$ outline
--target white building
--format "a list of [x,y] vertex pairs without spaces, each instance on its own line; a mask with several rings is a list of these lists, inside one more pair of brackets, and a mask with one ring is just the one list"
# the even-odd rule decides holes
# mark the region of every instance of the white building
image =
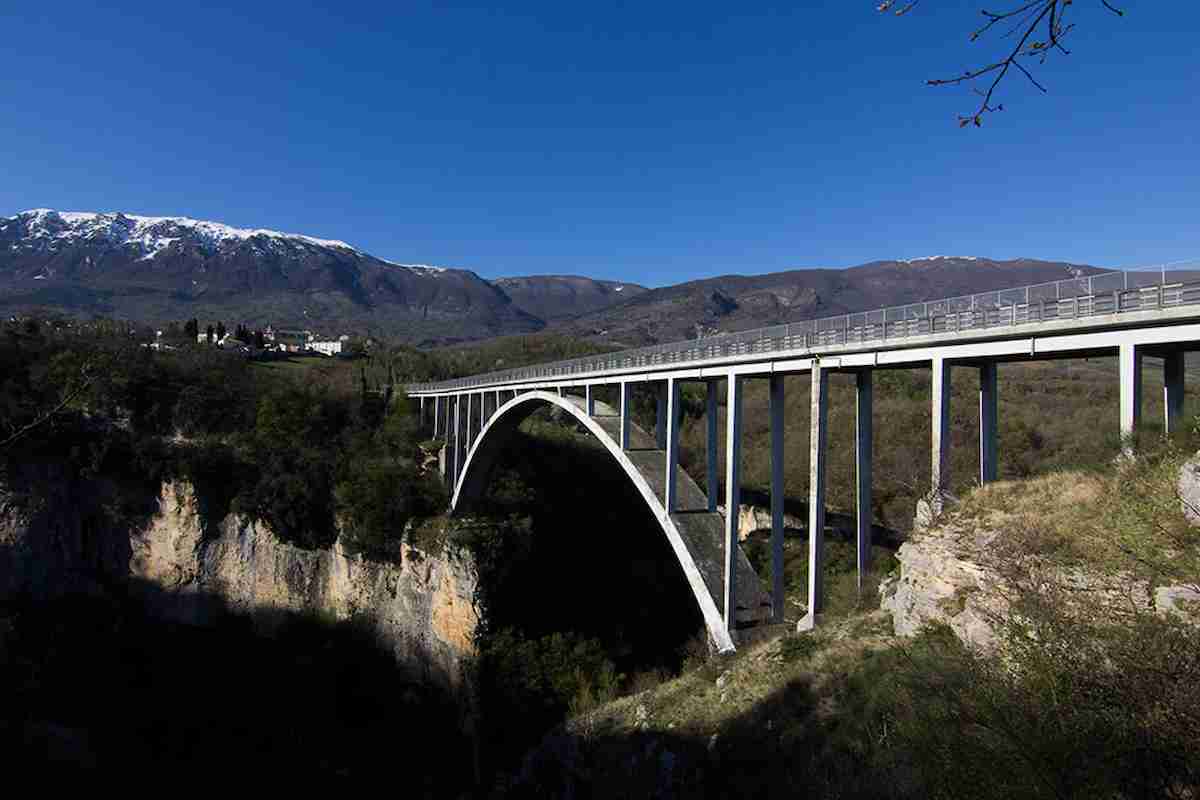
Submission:
[[308,346],[311,350],[328,356],[332,356],[341,353],[343,344],[342,340],[333,340],[331,341],[311,341]]

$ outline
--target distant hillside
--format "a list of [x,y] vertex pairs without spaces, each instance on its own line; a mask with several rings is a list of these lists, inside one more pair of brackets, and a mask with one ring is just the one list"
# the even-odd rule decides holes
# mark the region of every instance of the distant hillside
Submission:
[[906,261],[879,261],[843,270],[809,269],[750,276],[723,276],[648,290],[624,302],[577,317],[559,326],[573,333],[633,345],[676,340],[718,330],[726,332],[1021,285],[1064,279],[1101,270],[1083,265],[1027,259],[996,261],[982,258],[937,256]]
[[120,213],[60,212],[41,208],[0,219],[0,312],[57,311],[85,317],[100,315],[156,323],[189,319],[309,328],[332,333],[348,331],[367,332],[418,345],[443,345],[545,330],[625,345],[669,341],[716,330],[729,331],[914,301],[1064,278],[1094,270],[1087,266],[1027,259],[1002,262],[966,257],[936,257],[906,261],[881,261],[845,270],[809,269],[754,276],[725,276],[658,288],[572,276],[533,276],[485,280],[472,271],[384,261],[344,242],[260,229],[244,229],[181,217],[147,217]]
[[628,300],[646,291],[646,287],[634,284],[595,280],[578,276],[532,276],[526,277],[501,278],[492,282],[501,289],[523,310],[548,322],[560,320],[600,310]]

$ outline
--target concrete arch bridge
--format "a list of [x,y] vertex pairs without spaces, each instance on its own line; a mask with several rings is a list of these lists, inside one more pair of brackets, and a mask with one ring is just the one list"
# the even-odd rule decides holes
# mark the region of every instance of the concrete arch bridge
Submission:
[[[485,493],[493,469],[521,422],[538,409],[553,406],[572,416],[604,445],[652,510],[683,571],[713,642],[723,651],[733,650],[743,629],[784,617],[783,533],[784,375],[808,374],[811,384],[808,604],[801,630],[818,625],[823,607],[822,560],[825,523],[825,463],[830,372],[854,374],[857,409],[853,447],[856,455],[857,545],[860,579],[870,553],[874,373],[879,370],[927,367],[931,373],[931,505],[936,509],[949,484],[950,370],[970,369],[979,371],[979,481],[985,483],[997,477],[998,367],[1004,363],[1113,355],[1119,358],[1120,414],[1113,422],[1125,437],[1134,433],[1141,416],[1142,360],[1147,354],[1163,359],[1166,430],[1179,426],[1184,392],[1184,353],[1200,348],[1200,272],[1163,272],[1110,272],[1039,285],[945,299],[510,370],[437,383],[406,386],[408,397],[419,404],[422,419],[446,444],[445,476],[453,488],[452,512],[469,511]],[[772,530],[771,534],[772,586],[764,586],[737,543],[744,381],[761,378],[769,383]],[[706,492],[678,466],[682,386],[687,381],[706,386],[707,487],[716,487],[723,468],[726,513],[719,515],[716,492]],[[654,430],[645,432],[632,421],[632,390],[638,383],[652,388],[657,399]],[[612,407],[596,402],[596,389],[614,386],[619,401]],[[718,397],[726,395],[725,431],[718,431]],[[718,465],[717,436],[724,433],[726,459]]]

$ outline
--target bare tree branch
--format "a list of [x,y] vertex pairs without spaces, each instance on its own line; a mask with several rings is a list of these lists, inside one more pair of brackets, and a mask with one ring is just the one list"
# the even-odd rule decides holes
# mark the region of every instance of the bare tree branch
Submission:
[[[993,98],[999,85],[1014,65],[1040,92],[1047,93],[1047,89],[1019,59],[1035,58],[1039,64],[1044,64],[1049,54],[1056,51],[1062,55],[1070,55],[1070,51],[1063,44],[1063,39],[1074,30],[1075,25],[1064,21],[1067,9],[1075,4],[1072,0],[1027,0],[1007,10],[997,11],[981,10],[985,22],[970,34],[970,42],[976,42],[1001,24],[1010,25],[1000,38],[1007,38],[1019,35],[1019,39],[1003,59],[969,70],[957,77],[926,80],[927,85],[940,86],[970,83],[988,75],[992,78],[985,91],[975,90],[982,99],[978,108],[971,114],[959,117],[960,128],[972,125],[979,127],[985,114],[1003,110],[1003,104],[993,104]],[[877,5],[878,12],[891,12],[898,16],[906,15],[917,6],[918,0],[912,0],[897,7],[896,0],[884,0]],[[1099,0],[1105,8],[1118,16],[1124,16],[1124,12],[1107,0]],[[1040,29],[1043,34],[1035,36]]]
[[6,438],[0,441],[0,451],[47,423],[60,414],[77,398],[91,386],[95,379],[90,362],[86,362],[80,368],[79,379],[74,386],[68,385],[58,403],[51,409],[44,412],[26,425],[18,429]]

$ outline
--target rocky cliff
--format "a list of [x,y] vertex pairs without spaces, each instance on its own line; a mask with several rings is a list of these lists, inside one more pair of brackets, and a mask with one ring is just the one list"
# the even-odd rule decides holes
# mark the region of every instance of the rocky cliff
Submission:
[[[1080,473],[1059,473],[1019,482],[1004,482],[973,491],[962,507],[936,516],[918,511],[918,526],[896,553],[899,569],[880,584],[881,608],[891,615],[896,635],[913,636],[929,623],[946,624],[963,643],[987,650],[998,646],[998,629],[1015,614],[1014,605],[1022,591],[1052,596],[1055,604],[1073,616],[1101,613],[1114,620],[1136,612],[1172,615],[1200,624],[1200,587],[1170,547],[1190,538],[1185,529],[1172,541],[1138,542],[1128,530],[1115,529],[1108,520],[1118,519],[1103,503],[1126,504],[1114,484],[1127,479],[1121,473],[1101,478]],[[1200,454],[1167,475],[1174,487],[1156,486],[1165,498],[1158,509],[1150,505],[1136,514],[1149,516],[1149,525],[1168,532],[1185,517],[1193,528],[1200,526]],[[1158,565],[1145,557],[1116,561],[1105,557],[1104,546],[1130,557],[1138,554],[1139,546],[1163,559]],[[1095,531],[1077,520],[1094,508]],[[1139,566],[1155,566],[1150,572],[1133,569]]]
[[65,487],[33,502],[12,491],[0,491],[0,596],[27,595],[36,597],[71,592],[104,592],[132,587],[146,598],[150,613],[175,621],[199,625],[215,623],[225,612],[247,615],[263,633],[289,614],[310,614],[337,620],[353,620],[373,631],[382,645],[426,680],[452,688],[462,688],[467,680],[466,663],[473,655],[474,632],[479,620],[474,601],[477,577],[469,555],[454,553],[431,555],[408,547],[400,565],[370,562],[337,546],[328,551],[309,551],[280,543],[266,526],[233,513],[204,525],[193,488],[185,482],[164,483],[156,500],[139,513],[107,519],[71,495],[79,487]]

